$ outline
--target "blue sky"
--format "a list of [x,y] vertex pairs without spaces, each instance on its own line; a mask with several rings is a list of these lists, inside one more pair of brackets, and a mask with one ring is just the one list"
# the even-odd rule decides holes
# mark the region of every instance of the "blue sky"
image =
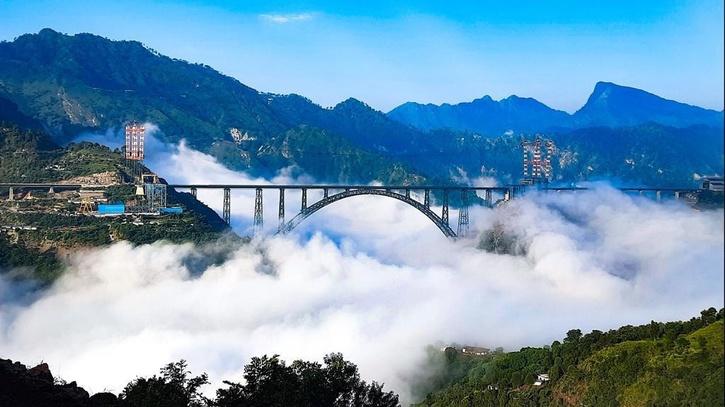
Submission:
[[665,97],[718,110],[723,109],[723,2],[719,0],[687,1],[440,1],[200,1],[32,1],[0,0],[0,39],[7,40],[48,27],[67,33],[90,32],[114,39],[136,39],[166,55],[209,65],[261,91],[302,94],[326,107],[353,96],[384,112],[406,101],[439,103],[467,101],[487,94],[497,99],[513,94],[534,97],[555,108],[572,112],[582,105],[599,79],[641,88]]

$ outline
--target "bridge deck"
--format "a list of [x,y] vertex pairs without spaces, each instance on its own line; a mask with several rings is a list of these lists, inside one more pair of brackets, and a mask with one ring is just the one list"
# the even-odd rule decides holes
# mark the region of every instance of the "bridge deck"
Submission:
[[333,184],[168,184],[169,187],[183,189],[195,188],[200,189],[218,189],[222,188],[237,189],[255,189],[259,188],[264,189],[368,189],[389,190],[393,189],[398,190],[464,190],[482,190],[505,191],[512,187],[508,186],[485,187],[481,186],[457,186],[453,185],[447,186],[438,186],[388,185],[383,186],[373,185],[355,185]]
[[[324,189],[337,190],[350,189],[405,190],[417,191],[432,190],[446,190],[493,191],[504,192],[513,188],[522,189],[531,186],[525,185],[487,186],[425,185],[388,185],[384,186],[374,185],[316,184],[168,184],[167,187],[182,189],[263,189]],[[112,185],[95,185],[73,184],[56,182],[48,183],[16,182],[12,183],[0,183],[0,188],[66,188],[70,189],[93,188],[106,188]],[[696,192],[698,188],[686,187],[681,188],[671,187],[621,187],[616,189],[627,192],[657,192]],[[593,189],[588,187],[544,187],[539,189],[543,191],[581,191]]]

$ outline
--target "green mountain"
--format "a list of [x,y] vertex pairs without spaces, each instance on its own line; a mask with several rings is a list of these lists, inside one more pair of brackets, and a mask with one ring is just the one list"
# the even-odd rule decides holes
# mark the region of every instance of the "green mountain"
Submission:
[[[429,105],[414,107],[415,124],[428,131],[394,120],[395,114],[386,115],[353,98],[326,109],[299,95],[278,95],[259,92],[208,67],[163,56],[136,41],[113,41],[90,34],[65,35],[46,28],[37,34],[23,35],[11,42],[0,42],[0,120],[9,120],[25,128],[46,130],[57,144],[65,145],[84,131],[104,132],[110,128],[119,128],[130,119],[157,123],[165,141],[176,142],[185,138],[191,147],[211,154],[230,168],[268,177],[287,166],[325,182],[433,183],[491,175],[503,182],[518,182],[521,165],[520,139],[542,128],[549,128],[547,135],[557,141],[558,152],[554,163],[556,180],[565,183],[610,177],[629,184],[694,186],[696,174],[723,174],[722,127],[704,125],[684,126],[700,122],[715,123],[722,113],[682,105],[639,91],[610,84],[598,84],[590,101],[575,117],[551,109],[533,99],[512,96],[498,102],[486,97],[468,104],[438,107]],[[566,128],[576,122],[586,126],[602,123],[608,127]],[[673,119],[665,124],[639,123],[644,121]],[[516,132],[492,137],[511,128]]]
[[[419,406],[668,406],[725,406],[725,387],[723,343],[723,309],[710,308],[701,312],[700,317],[682,322],[652,323],[639,326],[626,326],[606,332],[596,330],[583,336],[580,330],[570,330],[565,338],[542,348],[524,348],[515,352],[496,352],[483,356],[468,355],[448,347],[443,355],[431,353],[432,361],[442,358],[443,369],[423,384],[421,390],[429,389]],[[546,374],[550,380],[540,380],[540,374]]]
[[[193,64],[163,56],[135,41],[112,41],[92,34],[65,35],[45,28],[37,34],[24,35],[11,42],[0,42],[0,112],[14,121],[27,117],[35,119],[61,144],[69,142],[82,131],[97,131],[120,126],[130,120],[150,121],[158,125],[166,141],[176,142],[185,138],[191,147],[213,154],[229,167],[267,174],[292,164],[322,180],[332,181],[347,180],[370,181],[374,179],[389,180],[391,172],[397,175],[396,182],[418,177],[410,167],[379,153],[398,149],[410,140],[411,131],[359,102],[351,100],[342,103],[330,112],[301,97],[281,97],[261,93],[204,65]],[[301,138],[314,141],[314,148],[301,146],[295,142]],[[350,157],[343,165],[335,167],[336,160],[325,157]]]
[[572,116],[573,123],[576,127],[599,126],[607,126],[611,127],[630,126],[651,122],[674,127],[685,127],[697,125],[704,125],[718,127],[723,127],[723,113],[666,99],[642,90],[606,82],[598,82],[585,105]]

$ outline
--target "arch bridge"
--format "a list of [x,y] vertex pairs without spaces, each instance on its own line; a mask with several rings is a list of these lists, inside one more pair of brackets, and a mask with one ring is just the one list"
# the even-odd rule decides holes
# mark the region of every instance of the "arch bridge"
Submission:
[[[491,187],[453,186],[381,186],[359,185],[211,185],[177,185],[171,184],[167,186],[177,189],[187,189],[195,198],[199,189],[223,189],[223,219],[229,225],[231,212],[231,189],[255,190],[254,219],[253,223],[255,234],[261,231],[264,220],[264,190],[274,190],[279,194],[277,234],[284,234],[291,231],[307,218],[321,209],[338,201],[355,196],[371,195],[388,197],[405,203],[422,213],[447,237],[454,239],[468,234],[469,224],[468,210],[471,203],[476,201],[490,207],[501,201],[506,201],[513,198],[515,193],[519,190],[519,186]],[[301,199],[299,209],[290,220],[286,222],[286,191],[300,191]],[[457,201],[458,219],[456,230],[452,228],[449,222],[450,200]],[[322,198],[308,206],[308,194],[310,190],[322,192]],[[431,209],[432,195],[437,199],[437,204],[441,207],[440,214]],[[478,192],[483,192],[483,197],[478,196]]]

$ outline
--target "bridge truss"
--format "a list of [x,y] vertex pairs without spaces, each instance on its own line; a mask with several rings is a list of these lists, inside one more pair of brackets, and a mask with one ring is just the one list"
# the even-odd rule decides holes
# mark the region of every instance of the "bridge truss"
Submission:
[[[230,223],[231,189],[255,190],[255,199],[253,227],[255,234],[262,231],[264,221],[263,190],[275,190],[279,193],[277,234],[287,234],[310,216],[321,209],[338,201],[355,196],[368,195],[383,196],[401,201],[423,213],[448,238],[464,237],[469,232],[469,221],[468,210],[471,203],[471,196],[476,196],[481,204],[491,207],[497,203],[511,199],[521,189],[517,186],[493,187],[452,186],[380,186],[358,185],[219,185],[215,184],[203,185],[172,185],[168,187],[189,191],[196,197],[198,189],[223,189],[223,220]],[[286,222],[286,193],[290,190],[300,191],[300,209],[290,220]],[[455,232],[449,223],[450,199],[456,199],[458,212],[458,224]],[[322,191],[322,198],[308,206],[308,194],[310,190]],[[440,215],[431,208],[432,203],[431,195],[439,198],[441,210]],[[423,197],[423,201],[415,200],[414,193]],[[478,196],[477,191],[482,191],[483,197]]]

